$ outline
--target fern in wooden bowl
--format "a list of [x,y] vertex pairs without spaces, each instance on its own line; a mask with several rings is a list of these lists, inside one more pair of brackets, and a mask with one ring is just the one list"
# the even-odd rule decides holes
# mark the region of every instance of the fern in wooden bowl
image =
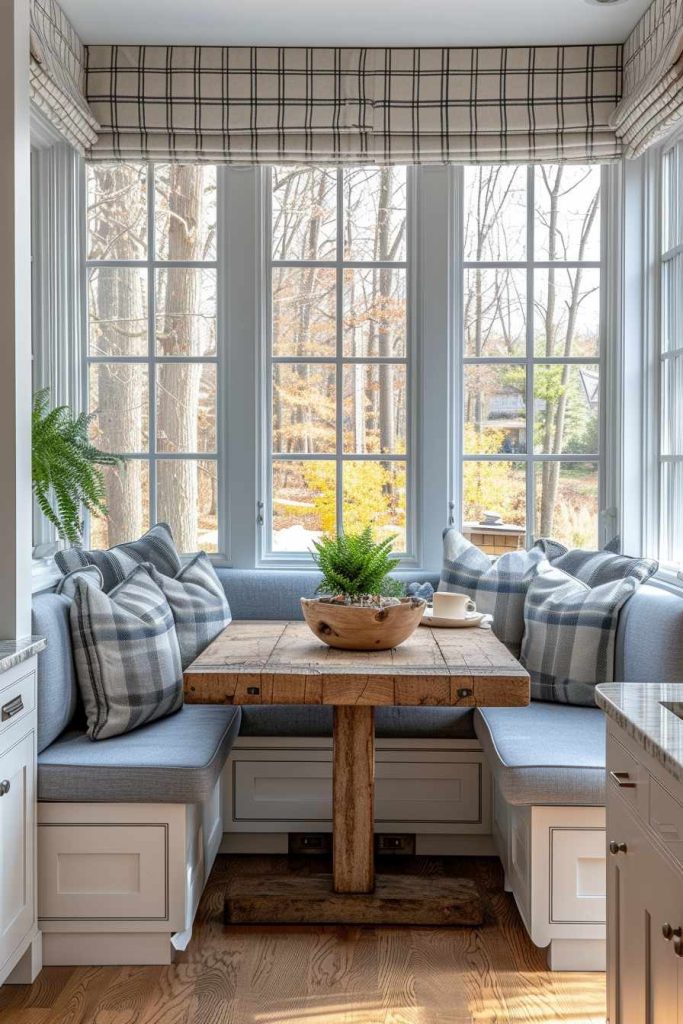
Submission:
[[389,575],[398,562],[390,555],[394,536],[375,542],[369,525],[361,533],[322,538],[315,542],[313,557],[322,574],[322,580],[316,591],[322,596],[317,599],[300,599],[305,621],[319,639],[331,646],[349,650],[385,650],[396,646],[410,636],[419,623],[426,605],[423,599],[403,597],[404,586]]

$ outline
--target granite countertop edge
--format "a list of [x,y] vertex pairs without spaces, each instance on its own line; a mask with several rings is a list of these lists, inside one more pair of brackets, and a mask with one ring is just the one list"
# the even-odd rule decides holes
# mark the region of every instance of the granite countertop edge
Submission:
[[596,687],[596,701],[599,707],[640,746],[657,761],[679,782],[683,782],[683,721],[661,702],[683,702],[683,684],[631,683],[608,683]]
[[46,648],[47,644],[46,638],[39,636],[31,636],[15,640],[0,640],[0,674],[24,662]]

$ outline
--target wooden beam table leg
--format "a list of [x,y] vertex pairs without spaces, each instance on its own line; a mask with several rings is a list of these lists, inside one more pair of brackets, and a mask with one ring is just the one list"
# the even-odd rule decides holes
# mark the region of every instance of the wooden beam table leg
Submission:
[[335,893],[360,894],[373,892],[375,885],[374,856],[374,783],[375,769],[374,708],[370,706],[334,706],[333,821],[333,887]]

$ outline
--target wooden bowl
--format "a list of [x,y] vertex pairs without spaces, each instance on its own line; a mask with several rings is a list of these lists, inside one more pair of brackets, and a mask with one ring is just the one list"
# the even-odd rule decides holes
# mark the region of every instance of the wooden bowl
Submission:
[[348,605],[336,601],[300,598],[305,621],[318,639],[332,647],[346,650],[367,651],[382,651],[398,646],[410,636],[418,627],[427,603],[421,598],[410,597],[402,599],[401,603],[381,609]]

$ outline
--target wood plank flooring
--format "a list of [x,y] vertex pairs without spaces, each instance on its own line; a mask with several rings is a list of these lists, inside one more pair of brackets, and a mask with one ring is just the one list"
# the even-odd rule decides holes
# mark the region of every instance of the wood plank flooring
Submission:
[[[222,917],[225,882],[238,870],[240,875],[289,870],[284,857],[219,857],[200,905],[191,945],[170,967],[45,968],[34,986],[0,988],[0,1024],[605,1024],[605,990],[603,974],[551,974],[546,969],[544,953],[530,943],[510,895],[503,892],[501,869],[496,859],[445,858],[442,862],[385,858],[380,870],[442,871],[476,879],[486,899],[486,924],[476,929],[313,927],[224,927]],[[320,858],[306,858],[296,862],[297,871],[320,871]]]

